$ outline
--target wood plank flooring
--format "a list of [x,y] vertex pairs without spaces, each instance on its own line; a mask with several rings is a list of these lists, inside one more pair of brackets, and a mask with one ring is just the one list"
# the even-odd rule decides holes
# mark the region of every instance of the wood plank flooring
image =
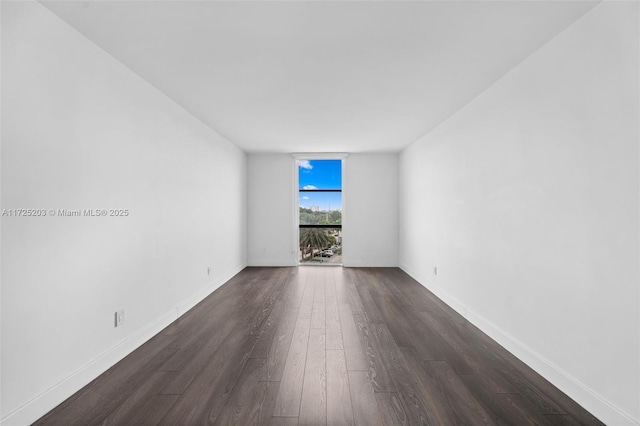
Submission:
[[603,424],[397,268],[354,268],[305,266],[297,268],[247,268],[133,353],[35,423],[39,425],[365,425],[546,425]]

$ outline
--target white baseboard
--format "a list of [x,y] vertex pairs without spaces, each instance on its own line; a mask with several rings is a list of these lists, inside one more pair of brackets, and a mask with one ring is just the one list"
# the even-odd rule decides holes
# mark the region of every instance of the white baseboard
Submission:
[[242,264],[221,273],[217,276],[198,291],[196,293],[177,304],[176,309],[177,314],[176,318],[178,318],[191,309],[209,295],[241,271],[248,265]]
[[229,270],[218,276],[194,295],[186,299],[173,308],[151,321],[146,325],[131,334],[118,344],[92,360],[46,391],[9,413],[0,420],[0,426],[19,426],[30,425],[82,388],[157,334],[231,278],[245,268],[244,264]]
[[391,268],[398,267],[397,263],[374,262],[368,260],[360,261],[352,261],[348,260],[342,263],[346,267],[369,267],[373,268],[378,267],[387,267]]
[[251,260],[247,263],[249,267],[292,267],[297,266],[296,261],[289,259],[290,260],[278,259],[260,259],[256,260]]
[[17,426],[30,425],[97,377],[143,344],[171,323],[176,319],[176,309],[171,309],[132,334],[115,346],[98,356],[46,391],[6,415],[0,422],[1,426]]
[[446,304],[456,311],[498,343],[550,382],[607,425],[616,426],[640,426],[640,420],[634,419],[631,416],[609,402],[594,391],[517,339],[480,315],[468,309],[468,307],[442,289],[434,285],[429,285],[430,281],[422,278],[404,264],[400,264],[401,269],[434,294]]

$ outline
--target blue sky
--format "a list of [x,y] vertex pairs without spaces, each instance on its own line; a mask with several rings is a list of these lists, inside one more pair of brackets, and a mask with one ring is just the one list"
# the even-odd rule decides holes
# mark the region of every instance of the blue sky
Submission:
[[316,193],[304,192],[299,194],[299,207],[310,208],[313,206],[318,206],[320,211],[335,210],[342,210],[342,202],[341,193]]
[[[299,160],[299,189],[341,189],[341,160]],[[311,188],[304,188],[311,186]]]
[[[299,189],[342,189],[341,170],[341,160],[299,160]],[[303,192],[299,194],[299,206],[309,208],[313,206],[318,206],[320,210],[342,210],[342,198],[341,193],[323,193]]]

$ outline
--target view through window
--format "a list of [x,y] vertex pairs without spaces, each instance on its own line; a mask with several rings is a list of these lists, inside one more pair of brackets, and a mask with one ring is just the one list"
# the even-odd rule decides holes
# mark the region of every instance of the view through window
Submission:
[[342,160],[336,159],[330,160],[298,160],[299,182],[299,239],[300,243],[299,258],[300,263],[342,264]]

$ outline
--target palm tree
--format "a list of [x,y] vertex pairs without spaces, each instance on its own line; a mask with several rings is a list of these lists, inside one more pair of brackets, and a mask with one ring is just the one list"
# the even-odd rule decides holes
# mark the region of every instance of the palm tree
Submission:
[[311,248],[311,257],[313,257],[313,249],[316,248],[320,249],[326,246],[329,242],[328,237],[324,229],[318,228],[300,228],[300,245],[301,249],[306,248]]

